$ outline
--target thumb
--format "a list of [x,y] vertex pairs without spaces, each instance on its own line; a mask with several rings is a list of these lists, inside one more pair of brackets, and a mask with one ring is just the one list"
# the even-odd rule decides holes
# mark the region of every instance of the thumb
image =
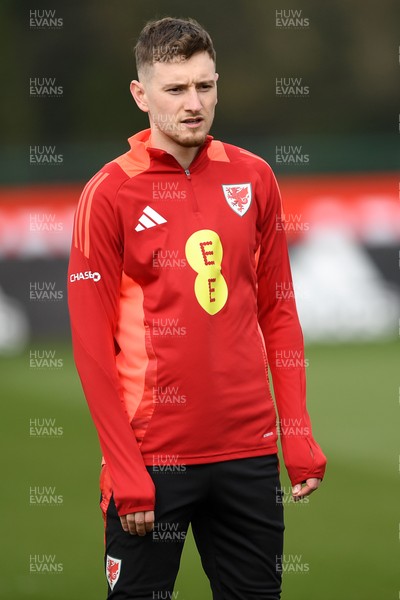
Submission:
[[300,484],[296,484],[296,485],[292,487],[292,492],[294,495],[298,494],[301,490],[302,489],[302,485]]

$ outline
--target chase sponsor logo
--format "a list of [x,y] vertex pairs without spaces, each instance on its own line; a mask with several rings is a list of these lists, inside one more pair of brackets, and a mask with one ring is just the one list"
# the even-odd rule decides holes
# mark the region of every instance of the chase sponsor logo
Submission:
[[93,280],[94,282],[98,282],[101,278],[100,272],[84,271],[86,272],[82,272],[71,274],[69,279],[71,283],[82,280]]

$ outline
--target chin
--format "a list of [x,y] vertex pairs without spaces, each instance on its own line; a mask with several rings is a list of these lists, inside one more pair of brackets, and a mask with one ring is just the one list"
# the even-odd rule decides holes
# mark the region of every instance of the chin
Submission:
[[202,145],[205,141],[207,136],[207,132],[201,131],[203,132],[194,132],[191,134],[180,137],[181,136],[177,136],[175,140],[178,144],[184,147],[197,147]]
[[189,139],[180,140],[176,140],[178,144],[184,147],[190,148],[191,147],[197,147],[202,146],[205,141],[206,137],[207,136],[204,135],[200,136],[196,136],[195,138]]
[[184,132],[180,131],[169,131],[164,129],[163,134],[176,144],[182,147],[189,148],[198,147],[203,145],[206,139],[209,130],[194,131],[193,132],[187,131]]

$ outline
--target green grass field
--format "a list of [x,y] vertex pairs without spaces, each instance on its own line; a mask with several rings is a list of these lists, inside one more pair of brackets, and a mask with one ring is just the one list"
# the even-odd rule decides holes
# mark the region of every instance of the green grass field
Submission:
[[[390,342],[382,344],[311,346],[305,351],[310,363],[308,369],[308,403],[316,437],[328,456],[329,463],[326,478],[321,488],[306,504],[286,503],[286,533],[285,556],[301,565],[297,573],[289,568],[284,578],[283,600],[393,600],[399,598],[400,582],[398,577],[399,527],[398,499],[395,492],[399,475],[398,419],[399,409],[399,376],[397,343]],[[3,417],[1,421],[2,461],[2,579],[0,597],[10,600],[104,600],[106,590],[102,564],[103,534],[101,514],[98,507],[98,477],[100,453],[95,430],[86,407],[67,343],[40,342],[31,348],[56,352],[63,364],[59,368],[39,370],[30,366],[29,351],[21,357],[1,359]],[[211,594],[191,536],[188,536],[174,596],[179,600],[211,600]],[[30,487],[52,487],[51,495],[62,496],[56,505],[35,505],[30,500]],[[60,428],[58,437],[31,436],[30,427],[33,419],[54,419],[53,427]],[[60,571],[53,573],[29,572],[37,567],[33,557],[47,555],[47,563]],[[285,470],[282,466],[282,482],[286,491],[289,485]]]

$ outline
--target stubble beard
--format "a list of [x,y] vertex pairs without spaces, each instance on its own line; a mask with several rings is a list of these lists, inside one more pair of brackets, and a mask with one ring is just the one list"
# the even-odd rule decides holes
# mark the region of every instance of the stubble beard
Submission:
[[198,147],[203,145],[206,139],[209,130],[197,131],[192,131],[185,129],[183,125],[178,124],[174,126],[175,127],[162,129],[161,131],[174,142],[179,145],[186,148]]
[[211,127],[211,124],[201,131],[197,131],[188,129],[180,122],[172,122],[166,123],[155,120],[153,120],[154,126],[165,136],[181,147],[188,148],[199,147],[203,145]]

